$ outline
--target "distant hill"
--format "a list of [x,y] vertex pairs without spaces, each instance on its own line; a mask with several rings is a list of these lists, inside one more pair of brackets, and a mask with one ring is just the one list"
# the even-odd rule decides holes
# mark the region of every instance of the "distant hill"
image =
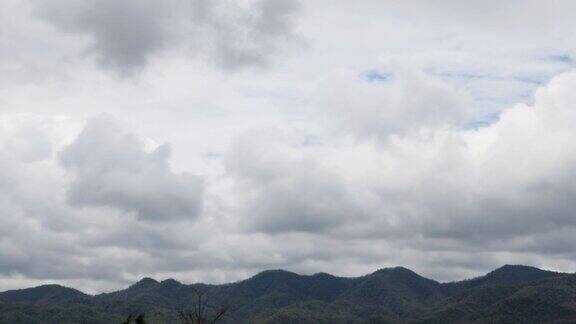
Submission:
[[76,299],[89,298],[89,296],[77,290],[57,285],[43,285],[37,287],[25,289],[7,291],[0,294],[0,303],[23,303],[37,305],[52,304]]
[[211,305],[228,305],[228,311],[221,323],[569,323],[576,322],[576,275],[548,271],[520,265],[507,265],[478,278],[458,282],[440,283],[423,277],[406,268],[386,268],[361,277],[343,278],[324,273],[307,276],[281,270],[264,271],[246,280],[225,285],[184,284],[172,279],[159,282],[150,278],[145,278],[124,290],[92,296],[73,289],[55,285],[48,285],[0,293],[0,323],[119,323],[131,314],[145,313],[148,323],[177,323],[177,310],[191,308],[196,291],[204,291]]

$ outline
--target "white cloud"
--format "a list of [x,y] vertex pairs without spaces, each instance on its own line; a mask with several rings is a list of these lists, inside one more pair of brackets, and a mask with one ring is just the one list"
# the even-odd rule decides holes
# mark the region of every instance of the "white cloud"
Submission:
[[320,85],[321,93],[318,105],[326,110],[327,118],[334,118],[340,127],[362,137],[375,138],[384,141],[392,134],[397,135],[404,135],[425,130],[447,127],[454,128],[463,127],[470,116],[470,100],[463,91],[457,91],[453,86],[441,81],[413,71],[400,71],[381,81],[376,80],[360,82],[356,76],[346,75],[340,78],[331,78]]
[[[428,250],[447,253],[469,250],[479,253],[497,253],[540,254],[544,246],[551,248],[547,252],[551,258],[572,258],[572,254],[560,248],[566,243],[564,234],[558,238],[561,243],[553,244],[554,233],[574,232],[576,224],[573,218],[575,188],[573,179],[576,169],[576,147],[573,142],[576,98],[570,90],[576,83],[576,73],[572,72],[555,77],[550,84],[538,90],[533,107],[521,104],[505,110],[498,121],[487,127],[478,129],[437,128],[432,132],[394,136],[384,144],[364,141],[350,145],[346,138],[332,138],[321,146],[306,146],[305,134],[293,135],[279,142],[275,136],[261,135],[249,142],[243,142],[229,155],[230,170],[236,178],[246,201],[244,219],[252,221],[251,228],[268,233],[307,231],[351,241],[367,238],[377,241],[383,239],[393,246],[417,250],[412,254]],[[372,117],[377,122],[381,112],[376,111]]]
[[116,207],[129,212],[134,212],[142,219],[159,221],[182,218],[195,219],[201,211],[203,184],[199,177],[187,174],[173,174],[168,163],[171,148],[166,144],[161,145],[149,153],[145,151],[145,143],[132,134],[124,132],[113,122],[104,118],[90,120],[75,142],[63,150],[61,157],[64,167],[74,173],[75,177],[68,192],[70,202],[77,206],[103,206]]

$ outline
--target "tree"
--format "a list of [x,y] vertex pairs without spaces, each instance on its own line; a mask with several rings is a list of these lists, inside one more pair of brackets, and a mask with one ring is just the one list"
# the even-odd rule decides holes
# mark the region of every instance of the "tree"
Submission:
[[144,319],[144,314],[141,314],[135,318],[133,318],[133,315],[129,315],[128,318],[121,324],[128,324],[132,323],[132,321],[137,324],[146,324],[146,322]]
[[220,320],[224,316],[228,309],[228,307],[224,305],[216,309],[216,310],[213,314],[209,314],[209,309],[214,309],[216,308],[208,303],[207,292],[196,288],[193,288],[196,298],[193,310],[183,310],[179,311],[179,316],[181,320],[184,324],[213,324]]

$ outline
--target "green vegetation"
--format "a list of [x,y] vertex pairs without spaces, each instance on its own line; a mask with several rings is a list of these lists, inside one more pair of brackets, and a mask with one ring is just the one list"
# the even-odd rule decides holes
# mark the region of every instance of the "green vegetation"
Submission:
[[484,276],[470,280],[443,284],[420,276],[405,268],[387,268],[359,278],[342,278],[323,273],[310,276],[303,276],[280,270],[266,271],[246,280],[226,285],[182,284],[174,280],[157,281],[146,278],[124,290],[91,297],[73,289],[52,285],[0,293],[0,323],[198,323],[332,323],[563,323],[576,322],[576,275],[552,272],[524,266],[504,266]]

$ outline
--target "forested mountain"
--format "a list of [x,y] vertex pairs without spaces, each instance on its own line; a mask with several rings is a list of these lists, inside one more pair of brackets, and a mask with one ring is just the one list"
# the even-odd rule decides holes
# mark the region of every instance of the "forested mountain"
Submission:
[[354,278],[343,278],[324,273],[305,276],[281,270],[264,271],[247,280],[223,285],[183,284],[171,279],[159,282],[153,279],[145,278],[124,290],[92,296],[73,289],[55,285],[48,285],[0,293],[0,323],[121,323],[127,316],[144,313],[148,323],[178,323],[177,310],[192,309],[198,291],[203,294],[214,312],[221,306],[227,307],[227,312],[220,322],[225,323],[565,323],[576,322],[576,275],[546,271],[531,267],[507,265],[475,279],[449,283],[440,283],[420,276],[410,270],[401,267],[381,269],[371,274]]

